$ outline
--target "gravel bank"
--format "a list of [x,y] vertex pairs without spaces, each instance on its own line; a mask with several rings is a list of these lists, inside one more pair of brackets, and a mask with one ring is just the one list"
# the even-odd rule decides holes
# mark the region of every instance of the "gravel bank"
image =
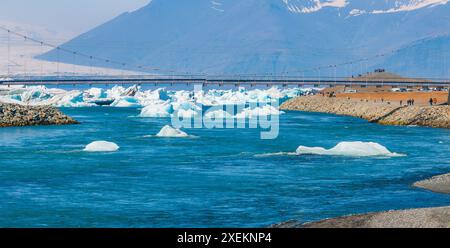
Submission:
[[439,208],[432,208],[416,209],[397,211],[392,211],[376,213],[372,213],[361,215],[348,216],[303,224],[295,224],[292,222],[287,222],[272,226],[274,228],[450,228],[450,207],[441,207]]
[[78,124],[78,122],[64,114],[56,108],[48,106],[27,106],[12,104],[0,103],[0,127],[23,126],[48,125],[59,125]]
[[280,105],[282,110],[293,110],[311,112],[319,112],[357,117],[365,119],[371,122],[388,125],[411,125],[426,126],[440,128],[450,128],[450,106],[400,106],[397,104],[392,104],[377,102],[378,103],[371,102],[316,96],[303,96],[292,99]]
[[417,182],[412,186],[432,191],[437,193],[450,194],[450,173],[433,177],[430,179],[425,180]]

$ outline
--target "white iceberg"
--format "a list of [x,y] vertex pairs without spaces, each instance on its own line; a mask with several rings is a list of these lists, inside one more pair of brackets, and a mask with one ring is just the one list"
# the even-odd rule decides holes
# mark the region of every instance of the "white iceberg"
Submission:
[[110,106],[113,107],[139,107],[140,105],[137,99],[133,97],[122,97],[124,98],[119,98],[114,101]]
[[222,110],[216,110],[212,111],[209,111],[203,116],[207,119],[226,119],[233,118],[233,115],[232,115],[226,111]]
[[166,102],[155,102],[143,108],[139,116],[142,117],[162,118],[165,118],[170,117],[172,112],[173,112],[173,108],[172,105]]
[[103,141],[96,141],[89,144],[85,147],[84,151],[91,152],[113,152],[119,150],[120,147],[116,144],[111,142]]
[[[313,88],[309,89],[293,88],[295,89],[281,89],[277,88],[263,89],[250,89],[240,88],[237,90],[223,90],[217,89],[194,91],[182,90],[172,91],[162,88],[154,90],[144,90],[137,86],[133,86],[126,88],[119,86],[115,86],[111,89],[93,88],[82,90],[67,90],[52,88],[47,88],[44,86],[0,86],[0,101],[31,105],[50,105],[58,107],[81,107],[96,106],[95,101],[106,99],[114,101],[111,106],[118,107],[142,107],[146,108],[141,115],[144,117],[170,117],[174,112],[181,112],[175,116],[192,117],[201,114],[202,110],[200,104],[208,106],[233,105],[244,106],[250,103],[268,103],[278,100],[282,101],[300,95],[306,95],[317,90]],[[247,109],[241,114],[243,117],[269,115],[265,112],[276,115],[279,111],[264,108],[259,110],[251,109]]]
[[265,106],[253,108],[247,108],[243,109],[243,111],[237,114],[236,115],[235,117],[239,119],[246,118],[254,118],[260,116],[265,116],[280,115],[285,113],[274,107],[269,105],[265,105]]
[[304,154],[317,155],[346,156],[359,157],[369,157],[374,156],[391,157],[404,156],[404,155],[396,153],[391,152],[385,147],[377,143],[371,142],[342,142],[330,149],[326,149],[321,147],[312,147],[300,146],[296,151],[297,154],[302,155]]
[[156,136],[159,137],[177,138],[179,138],[188,137],[189,135],[179,129],[174,128],[168,125],[165,125]]

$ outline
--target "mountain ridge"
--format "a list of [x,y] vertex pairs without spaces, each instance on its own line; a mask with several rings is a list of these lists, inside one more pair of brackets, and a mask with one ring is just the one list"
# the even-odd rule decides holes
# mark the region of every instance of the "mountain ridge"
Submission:
[[[176,71],[213,74],[274,73],[298,72],[323,65],[331,65],[387,53],[402,48],[415,41],[448,33],[450,29],[450,22],[442,22],[450,12],[450,4],[441,4],[409,11],[381,14],[347,16],[339,14],[342,8],[326,7],[314,12],[300,14],[289,10],[287,6],[287,0],[251,0],[241,1],[235,0],[219,1],[195,0],[191,1],[173,0],[153,0],[150,4],[134,12],[125,13],[102,25],[66,43],[63,47],[135,65],[164,68]],[[444,76],[449,72],[432,70],[418,73],[408,70],[409,76],[420,76],[431,73],[435,76]],[[370,61],[370,65],[364,65],[367,69],[379,67],[388,59],[387,56],[376,61]],[[39,57],[48,60],[56,60],[56,51],[52,51]],[[117,67],[108,63],[96,62],[96,66]],[[59,56],[62,61],[70,63],[70,56]],[[396,65],[393,71],[402,74],[403,70]],[[87,64],[92,61],[78,59],[77,63]],[[345,6],[346,10],[353,8],[353,1]],[[325,70],[321,73],[332,74],[332,69]],[[417,69],[424,65],[418,62]],[[368,4],[374,1],[365,0]],[[318,72],[306,72],[312,74]],[[446,0],[440,2],[450,2]]]

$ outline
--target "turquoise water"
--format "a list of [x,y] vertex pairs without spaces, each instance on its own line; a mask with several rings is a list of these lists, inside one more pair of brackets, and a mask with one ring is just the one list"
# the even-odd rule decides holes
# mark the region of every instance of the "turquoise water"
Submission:
[[[437,174],[450,172],[450,131],[442,129],[382,126],[354,118],[312,113],[289,112],[281,117],[280,137],[275,140],[261,140],[259,129],[189,129],[184,131],[197,137],[184,139],[153,138],[145,136],[155,134],[170,120],[135,118],[140,110],[128,108],[81,108],[62,110],[80,121],[82,125],[14,128],[0,128],[0,227],[261,227],[287,220],[309,221],[349,214],[385,210],[450,205],[450,196],[433,193],[411,187],[412,182]],[[393,152],[407,154],[403,157],[383,158],[366,158],[308,155],[299,156],[287,155],[259,156],[267,153],[292,152],[300,145],[331,148],[341,141],[370,141],[380,143]],[[113,153],[89,153],[81,151],[85,145],[95,140],[105,140],[117,143],[122,149]]]

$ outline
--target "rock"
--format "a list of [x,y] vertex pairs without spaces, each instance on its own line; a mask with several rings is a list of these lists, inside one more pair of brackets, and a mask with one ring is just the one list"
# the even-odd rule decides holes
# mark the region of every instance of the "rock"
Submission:
[[57,125],[78,124],[78,122],[64,114],[57,109],[53,107],[47,106],[28,106],[13,104],[0,103],[0,127],[23,126],[48,125]]
[[426,126],[440,128],[450,128],[450,106],[417,106],[401,107],[388,104],[380,103],[364,102],[339,98],[335,98],[312,96],[302,96],[290,100],[281,105],[281,110],[293,110],[311,112],[318,112],[342,115],[357,117],[365,119],[371,122],[388,125],[411,125]]
[[273,228],[450,228],[450,207],[441,207],[439,208],[433,208],[415,209],[396,211],[391,211],[348,216],[302,224],[293,222],[293,221],[270,226]]
[[416,187],[432,191],[437,193],[450,194],[450,173],[433,177],[430,179],[425,180],[414,183],[413,186]]
[[325,220],[317,222],[307,223],[301,226],[303,228],[450,228],[450,207],[443,207],[439,208],[432,208],[416,209],[397,211],[392,211],[376,213],[372,213],[361,215],[357,215]]

